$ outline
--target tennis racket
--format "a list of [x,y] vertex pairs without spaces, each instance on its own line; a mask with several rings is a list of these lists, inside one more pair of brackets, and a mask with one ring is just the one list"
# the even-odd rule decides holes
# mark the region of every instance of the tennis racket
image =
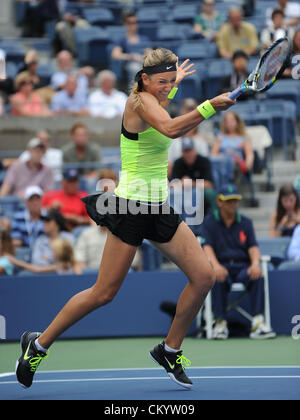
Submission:
[[282,74],[286,67],[291,50],[291,43],[287,37],[282,37],[273,43],[262,56],[255,68],[242,85],[233,91],[229,96],[230,99],[235,100],[246,91],[264,92],[269,89],[275,84]]

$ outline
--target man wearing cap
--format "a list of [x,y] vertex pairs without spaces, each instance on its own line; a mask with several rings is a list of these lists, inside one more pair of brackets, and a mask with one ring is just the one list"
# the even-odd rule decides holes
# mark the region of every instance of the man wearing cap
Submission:
[[11,233],[13,240],[14,246],[26,246],[32,248],[37,238],[44,233],[44,226],[43,217],[45,213],[42,209],[42,201],[43,191],[38,185],[26,187],[24,197],[26,208],[25,210],[15,213],[14,217],[11,224]]
[[204,189],[205,213],[211,210],[217,209],[216,200],[216,193],[214,189],[212,173],[210,160],[207,158],[197,153],[193,139],[189,137],[186,137],[181,140],[182,157],[176,160],[173,167],[171,175],[171,180],[177,179],[181,180],[181,183],[186,182],[187,178],[191,182],[191,186],[196,186],[196,179],[204,179]]
[[68,230],[81,225],[89,225],[90,220],[87,214],[85,206],[81,199],[87,195],[87,192],[79,190],[79,174],[77,169],[73,168],[70,168],[63,172],[63,178],[61,182],[62,186],[61,190],[55,190],[47,192],[43,197],[43,208],[59,210],[65,217]]
[[29,160],[25,162],[21,161],[16,161],[8,170],[0,190],[0,196],[2,197],[8,195],[15,195],[23,199],[25,190],[28,186],[34,185],[39,186],[44,192],[54,188],[54,177],[52,168],[47,166],[42,163],[42,159],[45,152],[45,148],[43,142],[38,138],[33,138],[28,142],[27,148],[30,156]]
[[213,304],[213,311],[216,322],[213,333],[213,337],[217,339],[227,339],[229,334],[226,318],[227,296],[230,289],[230,284],[234,282],[240,282],[244,284],[248,290],[253,318],[250,338],[273,338],[275,335],[273,331],[268,331],[264,325],[263,314],[264,291],[262,273],[260,266],[260,252],[256,240],[253,225],[251,220],[237,212],[238,204],[242,197],[239,193],[235,185],[227,184],[220,188],[218,196],[218,203],[219,209],[212,214],[207,215],[204,220],[202,226],[202,232],[203,248],[211,262],[216,274],[216,283],[212,290]]

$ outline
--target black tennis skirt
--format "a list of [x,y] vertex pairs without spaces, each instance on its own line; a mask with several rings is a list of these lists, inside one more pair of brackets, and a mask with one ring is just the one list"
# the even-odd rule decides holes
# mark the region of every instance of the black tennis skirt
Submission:
[[85,203],[88,215],[99,225],[107,227],[110,231],[124,242],[130,245],[141,246],[143,239],[146,239],[161,243],[169,242],[174,235],[182,219],[167,202],[154,204],[155,203],[146,203],[133,200],[129,200],[117,196],[113,193],[102,192],[90,195],[80,199]]

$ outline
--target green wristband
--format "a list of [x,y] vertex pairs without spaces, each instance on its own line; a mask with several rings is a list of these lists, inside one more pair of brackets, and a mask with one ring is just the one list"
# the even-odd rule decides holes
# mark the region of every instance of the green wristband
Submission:
[[168,99],[172,100],[175,96],[178,90],[178,87],[173,87],[169,93],[168,98]]
[[206,119],[208,119],[215,114],[216,114],[216,111],[211,104],[209,100],[208,100],[204,102],[197,107],[198,112]]

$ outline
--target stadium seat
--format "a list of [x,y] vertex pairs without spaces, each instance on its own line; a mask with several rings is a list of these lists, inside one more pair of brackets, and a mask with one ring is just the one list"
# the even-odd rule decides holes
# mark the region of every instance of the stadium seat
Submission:
[[4,197],[0,197],[0,211],[2,216],[11,219],[14,215],[14,213],[20,210],[23,210],[25,206],[23,201],[17,197],[15,196],[6,196]]
[[109,44],[109,35],[107,31],[98,27],[92,27],[88,28],[76,28],[73,30],[76,47],[78,58],[80,65],[84,64],[88,64],[94,66],[108,66],[108,61],[107,48]]
[[216,45],[213,44],[207,41],[190,41],[188,42],[184,42],[179,46],[178,51],[178,55],[182,61],[188,58],[192,60],[202,60],[200,59],[206,60],[210,58],[215,58],[217,53],[216,49]]
[[163,18],[167,12],[167,8],[151,7],[143,7],[137,11],[137,18],[140,25],[142,28],[142,24],[147,23],[159,23]]
[[41,81],[41,83],[45,86],[49,84],[50,84],[51,78],[55,70],[50,62],[49,62],[45,64],[39,64],[38,71],[37,69],[37,74],[39,77]]
[[99,25],[104,26],[114,24],[115,20],[114,21],[114,16],[110,9],[102,8],[86,8],[84,9],[83,10],[83,16],[92,26],[95,25]]
[[292,101],[296,104],[297,113],[297,117],[300,117],[300,87],[299,80],[291,80],[293,79],[285,80],[283,79],[273,87],[267,93],[268,98],[285,100]]
[[257,240],[260,251],[262,255],[266,255],[270,256],[271,260],[270,260],[272,264],[276,267],[287,258],[287,249],[289,245],[291,238],[289,237],[280,237],[278,238],[271,238],[259,239]]
[[146,240],[144,240],[141,246],[142,254],[142,259],[143,269],[144,271],[148,271],[157,270],[161,268],[161,266],[163,258],[161,253],[152,245],[150,241]]
[[285,271],[290,271],[295,270],[300,272],[300,261],[285,261],[278,266],[278,270]]
[[206,63],[207,69],[207,74],[203,81],[204,87],[205,96],[211,98],[217,96],[221,91],[222,84],[223,78],[232,75],[232,66],[231,61],[224,59],[212,59],[207,65]]
[[183,5],[176,5],[173,10],[173,11],[170,15],[171,19],[176,22],[193,24],[195,16],[197,15],[198,11],[199,8],[197,4],[185,4]]

